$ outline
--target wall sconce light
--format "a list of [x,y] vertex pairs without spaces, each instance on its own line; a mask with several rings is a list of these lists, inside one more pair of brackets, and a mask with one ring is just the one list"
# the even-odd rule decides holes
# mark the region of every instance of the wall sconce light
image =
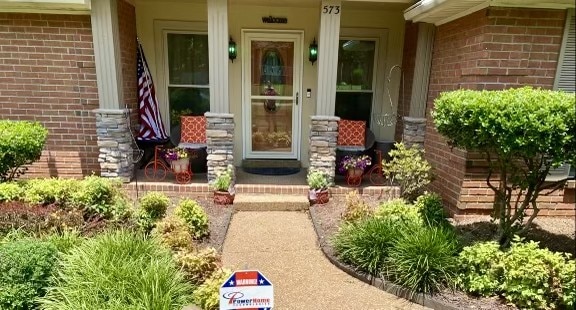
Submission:
[[236,42],[230,36],[229,44],[228,48],[229,58],[232,62],[237,58],[237,51]]
[[313,66],[316,61],[317,61],[318,55],[318,46],[316,42],[315,37],[313,41],[310,45],[309,48],[309,60],[312,64]]

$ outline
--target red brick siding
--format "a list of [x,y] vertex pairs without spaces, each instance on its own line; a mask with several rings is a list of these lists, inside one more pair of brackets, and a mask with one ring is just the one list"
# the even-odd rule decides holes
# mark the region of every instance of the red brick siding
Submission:
[[[426,115],[431,115],[430,112],[433,108],[433,102],[440,92],[454,90],[460,88],[462,82],[467,83],[461,79],[461,72],[475,66],[477,60],[488,54],[482,50],[482,43],[484,36],[484,29],[487,23],[485,16],[485,11],[480,11],[447,24],[439,26],[436,31],[434,44]],[[456,213],[462,184],[465,174],[466,152],[456,149],[452,150],[447,146],[446,141],[436,130],[430,117],[428,117],[425,144],[426,157],[433,166],[435,178],[431,185],[430,189],[441,194],[450,209],[450,213]]]
[[[433,108],[433,102],[440,92],[462,88],[475,89],[502,89],[530,85],[546,88],[552,88],[561,44],[566,12],[561,10],[490,8],[472,14],[438,27],[436,34],[427,110],[427,116]],[[436,179],[430,188],[441,193],[452,213],[486,213],[491,207],[494,195],[485,183],[486,175],[482,158],[476,154],[450,148],[436,131],[431,118],[428,119],[425,147],[428,159],[435,169]],[[541,215],[574,215],[574,189],[563,189],[540,199],[540,207],[544,209]]]
[[32,165],[26,176],[30,177],[43,176],[65,176],[78,177],[99,171],[94,115],[90,111],[98,107],[98,99],[92,42],[90,16],[0,13],[0,118],[15,120],[33,120],[41,122],[49,131],[48,141],[40,161]]
[[118,13],[119,29],[122,66],[123,84],[123,102],[128,108],[132,110],[131,119],[131,124],[133,128],[138,129],[138,109],[137,86],[137,75],[136,71],[137,61],[137,44],[136,17],[135,8],[125,0],[120,0],[118,3]]
[[409,115],[415,65],[418,35],[418,23],[406,22],[405,29],[405,34],[403,52],[402,72],[403,76],[404,85],[401,85],[399,103],[397,112],[398,116],[398,120],[396,124],[395,136],[395,140],[399,142],[402,138],[403,128],[403,122],[402,117]]

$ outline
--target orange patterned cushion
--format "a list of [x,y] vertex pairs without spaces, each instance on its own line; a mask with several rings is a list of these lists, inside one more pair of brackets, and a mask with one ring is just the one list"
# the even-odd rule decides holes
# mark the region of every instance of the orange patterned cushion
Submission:
[[343,146],[365,146],[365,141],[366,121],[340,120],[338,130],[338,139],[337,144]]
[[181,136],[180,143],[194,143],[201,144],[206,143],[206,118],[203,116],[181,116]]

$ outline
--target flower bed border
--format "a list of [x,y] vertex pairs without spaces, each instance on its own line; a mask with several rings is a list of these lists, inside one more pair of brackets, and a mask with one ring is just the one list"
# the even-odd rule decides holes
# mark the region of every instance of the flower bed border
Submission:
[[438,310],[459,310],[460,308],[450,305],[442,301],[437,300],[433,296],[424,294],[414,294],[409,290],[401,286],[373,276],[362,273],[342,263],[335,257],[326,250],[326,241],[320,239],[320,231],[322,228],[318,226],[315,212],[316,212],[314,208],[310,208],[309,212],[317,238],[318,243],[321,250],[325,257],[334,265],[351,276],[363,282],[379,289],[423,306]]

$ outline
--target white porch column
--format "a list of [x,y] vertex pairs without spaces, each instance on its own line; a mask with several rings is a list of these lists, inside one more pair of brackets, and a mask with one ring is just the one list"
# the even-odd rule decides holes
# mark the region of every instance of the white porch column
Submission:
[[341,0],[323,0],[320,9],[321,15],[318,54],[318,87],[317,96],[316,115],[334,116],[335,108],[337,76],[338,50],[340,31],[340,19],[342,11]]
[[117,0],[100,0],[96,1],[92,1],[91,22],[92,26],[95,61],[100,109],[123,109],[122,103],[123,93],[123,89],[121,55],[120,51],[117,4]]
[[414,75],[409,116],[415,118],[425,118],[426,103],[428,95],[428,89],[432,57],[433,44],[434,40],[435,28],[434,24],[424,23],[419,23],[418,28],[417,51],[416,51]]
[[228,15],[227,11],[228,5],[228,0],[207,0],[208,22],[208,35],[209,57],[209,73],[210,111],[213,113],[229,113],[228,71],[228,44],[229,40],[228,29]]

